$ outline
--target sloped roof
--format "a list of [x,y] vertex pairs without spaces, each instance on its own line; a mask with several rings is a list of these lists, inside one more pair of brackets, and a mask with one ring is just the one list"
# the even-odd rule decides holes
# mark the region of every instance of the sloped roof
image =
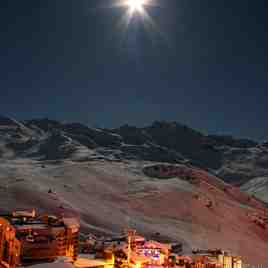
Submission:
[[145,243],[144,246],[146,248],[156,248],[168,250],[171,249],[171,245],[169,244],[165,244],[155,241],[149,241]]
[[63,218],[63,221],[66,226],[70,228],[78,228],[80,227],[80,223],[79,223],[78,219],[77,219],[73,217],[74,218]]

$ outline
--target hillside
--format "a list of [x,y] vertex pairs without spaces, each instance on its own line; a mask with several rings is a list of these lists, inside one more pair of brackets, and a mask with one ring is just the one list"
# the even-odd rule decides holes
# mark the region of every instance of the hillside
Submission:
[[[266,175],[267,147],[247,140],[237,140],[229,137],[207,136],[176,123],[164,123],[156,122],[151,126],[143,129],[127,126],[111,130],[90,128],[78,123],[68,124],[45,119],[21,122],[0,116],[0,209],[5,210],[33,208],[58,214],[71,215],[75,214],[81,218],[83,233],[92,232],[99,234],[119,234],[129,226],[150,237],[159,232],[159,239],[183,242],[185,253],[189,252],[191,248],[223,248],[243,256],[248,263],[257,264],[268,264],[267,248],[268,238],[268,228],[267,209],[264,203],[252,195],[253,187],[260,184],[259,180],[255,183],[255,176]],[[242,187],[243,193],[237,185],[245,182]],[[265,193],[256,197],[265,199]],[[218,173],[222,178],[214,176]]]
[[209,171],[217,175],[227,182],[237,185],[241,185],[254,178],[268,176],[268,147],[266,143],[260,144],[247,139],[236,139],[230,136],[205,135],[186,126],[173,122],[155,122],[150,126],[142,128],[126,125],[116,129],[98,129],[88,127],[79,123],[63,123],[47,119],[31,120],[20,122],[13,119],[1,116],[0,121],[0,157],[6,159],[27,158],[38,160],[72,159],[81,161],[95,159],[120,160],[124,159],[174,163],[187,163]]
[[94,161],[79,163],[67,160],[63,161],[44,161],[40,162],[29,160],[1,161],[0,168],[1,193],[0,206],[6,210],[13,209],[37,208],[41,211],[47,211],[58,214],[71,215],[75,214],[81,217],[82,230],[85,234],[90,231],[99,234],[120,234],[128,225],[149,236],[160,233],[160,238],[170,241],[179,241],[183,242],[185,252],[189,252],[191,248],[213,248],[218,247],[230,250],[236,254],[241,254],[250,263],[259,263],[268,264],[267,248],[268,238],[267,228],[260,225],[255,220],[255,215],[262,215],[264,209],[263,204],[243,193],[237,188],[227,184],[203,171],[182,165],[166,167],[172,174],[162,173],[163,165],[137,161],[120,162]]
[[246,192],[262,200],[267,204],[268,204],[268,177],[258,177],[251,180],[247,183],[242,186],[241,189]]

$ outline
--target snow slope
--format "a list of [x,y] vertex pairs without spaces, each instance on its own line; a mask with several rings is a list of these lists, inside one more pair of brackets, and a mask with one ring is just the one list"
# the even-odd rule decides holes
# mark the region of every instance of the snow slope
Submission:
[[[169,177],[162,178],[145,175],[144,169],[155,165],[156,163],[136,161],[121,162],[103,161],[75,162],[67,160],[61,161],[37,161],[21,159],[21,160],[8,160],[0,162],[0,207],[6,209],[37,208],[41,211],[49,211],[56,214],[77,215],[81,217],[82,228],[83,232],[93,231],[97,233],[120,234],[128,225],[149,236],[159,232],[162,239],[183,242],[186,253],[195,247],[210,248],[219,247],[232,250],[235,254],[241,254],[250,263],[259,263],[268,264],[267,248],[268,236],[268,231],[255,224],[248,215],[255,213],[260,213],[264,208],[261,203],[247,198],[236,188],[224,183],[203,171],[193,169],[183,165],[175,167],[182,172]],[[182,175],[185,171],[190,172],[191,176],[186,177]]]
[[35,207],[41,211],[69,215],[78,215],[81,219],[83,232],[93,231],[98,234],[118,234],[128,227],[132,227],[150,237],[160,232],[160,239],[183,242],[186,252],[195,247],[206,248],[223,248],[243,256],[248,263],[268,265],[268,226],[261,223],[268,213],[264,203],[257,198],[267,201],[268,151],[267,144],[258,144],[249,140],[241,140],[223,136],[207,136],[178,123],[156,122],[146,128],[138,128],[127,126],[111,130],[90,128],[78,123],[63,123],[46,119],[21,122],[5,117],[0,117],[0,209],[9,210]]
[[268,177],[258,177],[256,178],[251,180],[247,183],[243,185],[242,185],[241,189],[246,192],[250,194],[255,196],[261,200],[262,200],[268,204]]

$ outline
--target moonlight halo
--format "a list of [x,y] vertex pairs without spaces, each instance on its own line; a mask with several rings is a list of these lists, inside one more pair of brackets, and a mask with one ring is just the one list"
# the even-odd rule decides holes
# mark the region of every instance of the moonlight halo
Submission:
[[146,6],[150,5],[152,0],[119,0],[119,6],[121,6],[127,9],[127,12],[129,16],[131,16],[135,14],[137,15],[141,15],[143,16],[146,12]]
[[129,9],[130,13],[135,13],[135,12],[139,13],[143,13],[145,1],[143,0],[127,0],[127,2],[126,3]]
[[[155,7],[159,8],[160,6],[159,0],[111,0],[114,1],[113,7],[123,9],[124,11],[122,16],[120,20],[117,25],[118,25],[118,29],[124,33],[124,35],[127,31],[131,23],[139,23],[141,22],[144,26],[146,31],[151,32],[157,32],[162,38],[162,32],[158,27],[151,16],[149,14],[150,9]],[[135,17],[140,19],[134,19]]]

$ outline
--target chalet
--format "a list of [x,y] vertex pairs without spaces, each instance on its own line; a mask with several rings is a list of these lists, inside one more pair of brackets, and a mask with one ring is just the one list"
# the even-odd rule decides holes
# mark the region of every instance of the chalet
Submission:
[[11,268],[15,268],[21,265],[26,265],[46,261],[53,261],[60,256],[64,256],[69,257],[71,261],[76,261],[78,254],[78,250],[79,232],[80,226],[78,221],[73,218],[60,218],[53,216],[46,215],[40,216],[36,215],[35,211],[30,213],[26,211],[22,211],[18,212],[14,212],[10,214],[0,215],[0,267]]

